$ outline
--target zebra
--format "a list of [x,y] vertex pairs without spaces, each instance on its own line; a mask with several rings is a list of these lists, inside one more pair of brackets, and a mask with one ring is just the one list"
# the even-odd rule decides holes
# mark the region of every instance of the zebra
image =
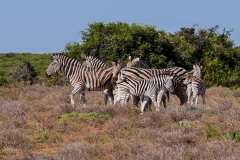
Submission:
[[[179,67],[175,67],[162,69],[146,69],[131,67],[124,67],[126,68],[122,68],[118,75],[113,75],[113,77],[117,76],[119,80],[125,81],[123,80],[126,79],[139,80],[146,79],[150,79],[156,76],[163,74],[170,74],[170,73],[176,77],[177,83],[174,84],[174,93],[172,94],[176,94],[176,95],[180,100],[180,105],[182,105],[186,103],[187,101],[186,86],[187,85],[183,84],[184,76],[186,75],[187,71],[183,68]],[[134,103],[136,106],[139,100],[137,100]]]
[[[168,91],[172,93],[173,91],[174,93],[174,84],[176,81],[174,80],[174,76],[170,76],[167,74],[161,74],[163,75],[158,75],[150,79],[137,80],[129,79],[125,79],[124,81],[120,80],[117,81],[117,85],[118,84],[118,82],[120,87],[125,89],[128,90],[131,95],[137,96],[141,97],[142,100],[140,109],[142,114],[144,111],[144,109],[149,99],[150,98],[156,108],[156,111],[159,111],[160,103],[161,103],[163,99],[163,95]],[[166,104],[163,106],[166,107]]]
[[186,91],[188,98],[188,104],[194,105],[193,104],[194,101],[196,106],[198,103],[198,98],[200,94],[202,96],[203,104],[205,104],[205,97],[206,87],[204,82],[201,78],[201,68],[198,64],[194,64],[193,66],[193,70],[186,75],[186,79],[184,80],[184,84],[188,85],[187,86],[187,90]]
[[90,91],[101,91],[105,89],[107,89],[107,90],[104,94],[104,100],[105,104],[107,104],[107,100],[113,101],[113,96],[112,92],[113,88],[112,77],[114,73],[116,74],[121,67],[120,65],[114,62],[113,62],[112,66],[105,69],[94,70],[94,69],[88,70],[87,66],[83,65],[76,59],[71,58],[63,54],[57,54],[52,56],[53,58],[52,62],[49,65],[45,73],[49,76],[61,71],[64,72],[65,75],[69,81],[73,88],[73,89],[70,95],[71,104],[74,108],[75,104],[73,96],[78,92],[80,93],[80,97],[81,103],[82,101],[84,105],[86,104],[85,93],[85,89],[88,89]]
[[85,62],[84,60],[83,65],[88,66],[86,67],[92,68],[96,70],[103,69],[105,69],[109,66],[101,60],[93,56],[85,56]]
[[[117,84],[114,90],[114,104],[120,103],[118,104],[123,105],[124,105],[129,101],[130,97],[131,96],[132,100],[135,101],[136,101],[137,97],[133,95],[131,95],[130,94],[125,88],[120,88],[122,87]],[[146,68],[150,68],[145,62],[138,57],[133,59],[130,55],[128,59],[129,61],[126,66],[127,67]]]
[[194,64],[193,67],[193,76],[196,77],[201,78],[202,74],[201,76],[201,72],[202,66],[201,66],[198,64]]
[[188,75],[185,79],[183,83],[187,85],[187,89],[186,93],[187,92],[188,99],[187,101],[189,105],[189,102],[192,106],[194,102],[196,106],[198,103],[198,97],[201,95],[203,102],[204,105],[205,103],[205,97],[206,87],[203,80],[199,78],[192,75]]
[[[95,70],[106,68],[107,68],[107,64],[102,61],[99,59],[93,56],[86,56],[84,61],[83,64],[84,65]],[[116,86],[113,93],[114,97],[114,104],[116,104],[118,102],[122,103],[123,102],[128,101],[130,99],[130,95],[126,90],[121,88],[117,86]],[[136,58],[132,59],[130,55],[129,57],[129,61],[130,60],[127,64],[128,67],[136,67],[149,68],[149,66],[143,61],[139,59],[141,58]],[[107,90],[104,90],[104,92],[107,92]]]

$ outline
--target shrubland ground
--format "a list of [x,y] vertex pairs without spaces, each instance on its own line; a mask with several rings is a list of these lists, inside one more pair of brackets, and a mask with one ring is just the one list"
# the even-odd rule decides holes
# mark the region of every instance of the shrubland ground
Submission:
[[65,86],[56,86],[48,87],[36,84],[31,86],[22,86],[22,85],[3,87],[0,88],[0,159],[20,159],[18,160],[33,159],[39,160],[46,159],[63,159],[76,160],[87,159],[91,160],[98,159],[110,160],[115,159],[127,159],[131,160],[140,159],[180,159],[200,159],[204,160],[209,159],[238,159],[240,155],[240,90],[232,90],[222,87],[212,87],[207,90],[207,104],[204,106],[193,107],[179,106],[176,97],[172,96],[170,103],[166,109],[161,109],[160,113],[152,112],[147,112],[143,115],[139,115],[139,110],[135,107],[130,105],[122,107],[118,106],[103,106],[102,92],[93,92],[87,93],[88,101],[88,106],[83,109],[79,103],[77,108],[74,112],[69,103],[68,93],[70,92],[70,88]]
[[[122,107],[118,106],[103,106],[102,94],[98,92],[87,93],[88,105],[83,109],[79,103],[76,111],[71,108],[68,95],[71,89],[65,85],[59,86],[55,84],[62,84],[66,82],[61,75],[49,80],[44,76],[46,68],[50,61],[50,56],[46,54],[0,54],[0,159],[21,160],[61,160],[65,159],[72,160],[90,159],[117,160],[127,159],[131,160],[160,159],[177,159],[181,160],[200,159],[204,160],[209,159],[239,159],[240,155],[240,90],[235,88],[239,87],[240,68],[240,47],[234,44],[230,37],[231,32],[226,30],[220,31],[217,26],[205,29],[193,27],[184,27],[175,33],[169,33],[150,26],[122,23],[92,23],[82,34],[81,43],[70,43],[66,45],[65,51],[68,56],[83,60],[84,55],[93,55],[109,63],[113,60],[119,59],[126,61],[129,55],[142,57],[153,68],[162,68],[176,66],[191,70],[194,63],[199,62],[203,65],[203,79],[211,87],[207,89],[207,105],[195,107],[179,106],[176,98],[173,95],[167,109],[163,109],[159,112],[147,112],[142,116],[137,108],[130,105]],[[11,84],[8,77],[12,72],[23,60],[30,63],[36,72],[36,84],[29,86],[21,83]],[[212,87],[216,85],[226,87]]]

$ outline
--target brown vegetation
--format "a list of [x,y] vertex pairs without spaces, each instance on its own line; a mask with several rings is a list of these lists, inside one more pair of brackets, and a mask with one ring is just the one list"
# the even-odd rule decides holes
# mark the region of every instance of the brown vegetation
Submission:
[[69,103],[68,95],[70,88],[61,86],[47,87],[38,85],[28,86],[20,86],[15,87],[0,87],[0,159],[21,160],[93,160],[97,159],[108,160],[118,160],[127,159],[131,160],[162,159],[171,160],[175,159],[182,160],[199,159],[203,160],[210,159],[238,159],[240,155],[240,94],[239,90],[231,90],[227,88],[218,87],[214,87],[207,90],[207,105],[195,107],[177,106],[178,102],[175,96],[171,96],[171,101],[166,110],[162,108],[159,113],[153,112],[147,112],[141,116],[137,108],[130,105],[125,107],[113,106],[103,106],[102,94],[99,92],[92,92],[86,95],[89,98],[87,108],[81,108],[80,104],[74,112]]

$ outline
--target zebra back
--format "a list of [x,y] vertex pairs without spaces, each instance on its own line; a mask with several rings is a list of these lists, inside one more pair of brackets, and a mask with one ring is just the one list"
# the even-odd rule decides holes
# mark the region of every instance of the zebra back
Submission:
[[95,70],[104,69],[106,69],[108,67],[107,64],[106,64],[101,60],[95,57],[91,56],[86,56],[85,58],[85,62],[84,60],[83,65],[84,65]]
[[122,69],[119,74],[119,79],[139,79],[137,80],[144,79],[150,79],[155,76],[166,74],[167,74],[178,77],[178,78],[183,80],[184,79],[184,75],[188,72],[183,68],[179,67],[175,67],[162,69],[147,69],[132,67],[126,67]]
[[177,80],[177,82],[174,87],[175,93],[180,100],[180,104],[182,105],[182,104],[186,103],[187,99],[186,90],[186,86],[183,82],[185,78],[184,76],[186,75],[187,71],[183,68],[179,67],[175,67],[162,69],[143,69],[132,67],[126,67],[121,70],[119,74],[119,80],[122,81],[125,79],[133,79],[137,80],[146,79],[150,79],[154,77],[159,75],[166,74],[173,75]]
[[[150,79],[145,79],[139,80],[133,79],[129,79],[125,81],[118,84],[118,86],[122,88],[122,89],[129,90],[130,93],[135,96],[141,96],[146,92],[152,92],[153,89],[155,89],[159,90],[164,87],[164,86],[170,79],[173,83],[173,88],[175,84],[176,86],[177,80],[177,79],[173,77],[168,75],[169,74],[161,74],[163,75],[158,75]],[[168,83],[169,84],[165,87],[168,89],[171,89],[170,83]]]
[[113,84],[111,83],[112,79],[113,71],[113,66],[109,67],[105,69],[93,70],[89,70],[87,66],[83,65],[76,59],[71,58],[65,55],[62,55],[58,54],[60,55],[55,55],[53,56],[54,60],[55,61],[60,64],[60,70],[64,72],[66,76],[69,80],[72,86],[79,85],[84,85],[91,90],[101,90],[107,86],[109,87]]

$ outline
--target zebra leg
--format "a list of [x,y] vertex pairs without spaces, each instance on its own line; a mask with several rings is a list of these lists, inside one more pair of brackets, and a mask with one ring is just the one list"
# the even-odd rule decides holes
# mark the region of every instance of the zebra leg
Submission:
[[71,93],[70,96],[71,104],[73,107],[74,108],[75,108],[75,104],[74,97],[75,94],[80,91],[84,92],[83,86],[81,85],[78,85],[74,86],[74,88]]
[[106,89],[103,91],[104,95],[104,105],[106,105],[108,100],[108,89]]
[[199,104],[198,103],[198,97],[200,96],[196,95],[195,101],[195,105]]
[[188,86],[187,89],[187,96],[188,98],[187,103],[190,104],[191,94],[192,94],[191,87]]
[[[162,102],[165,109],[167,106],[166,106],[166,100],[167,99],[165,95],[162,96]],[[169,99],[168,99],[169,100]],[[169,102],[169,101],[168,102]]]
[[86,105],[86,101],[87,103],[86,99],[85,94],[83,91],[80,91],[80,103],[84,105],[85,108]]
[[197,94],[194,90],[191,95],[191,105],[195,104],[193,103],[196,102]]
[[167,96],[163,96],[165,100],[165,104],[166,102],[166,98],[169,103],[170,98],[170,94],[169,91],[166,91],[165,95]]
[[74,107],[75,106],[74,97],[73,99],[74,94],[71,93],[70,96],[71,105]]
[[[162,88],[162,91],[161,89],[157,96],[157,111],[161,110],[160,109],[160,105],[162,101],[164,103],[165,103],[164,108],[166,108],[166,105],[165,107],[166,103],[166,98],[164,94],[165,92]],[[164,98],[165,100],[163,100]],[[164,102],[164,101],[165,101],[165,102]]]
[[113,106],[114,97],[112,93],[108,93],[108,100],[111,106],[112,104]]
[[140,102],[140,97],[138,96],[132,96],[133,105],[138,106],[139,100]]
[[108,101],[111,103],[109,104],[113,104],[113,94],[111,90],[107,89],[105,89],[104,92],[104,103],[106,106]]
[[193,92],[191,101],[191,105],[195,105],[194,104],[196,105],[196,101],[198,100],[196,100],[198,95],[197,94],[194,90]]
[[192,106],[195,99],[195,96],[192,96],[191,99],[190,105]]
[[145,113],[144,112],[144,110],[149,100],[149,98],[145,96],[144,96],[142,100],[140,108],[141,114]]

